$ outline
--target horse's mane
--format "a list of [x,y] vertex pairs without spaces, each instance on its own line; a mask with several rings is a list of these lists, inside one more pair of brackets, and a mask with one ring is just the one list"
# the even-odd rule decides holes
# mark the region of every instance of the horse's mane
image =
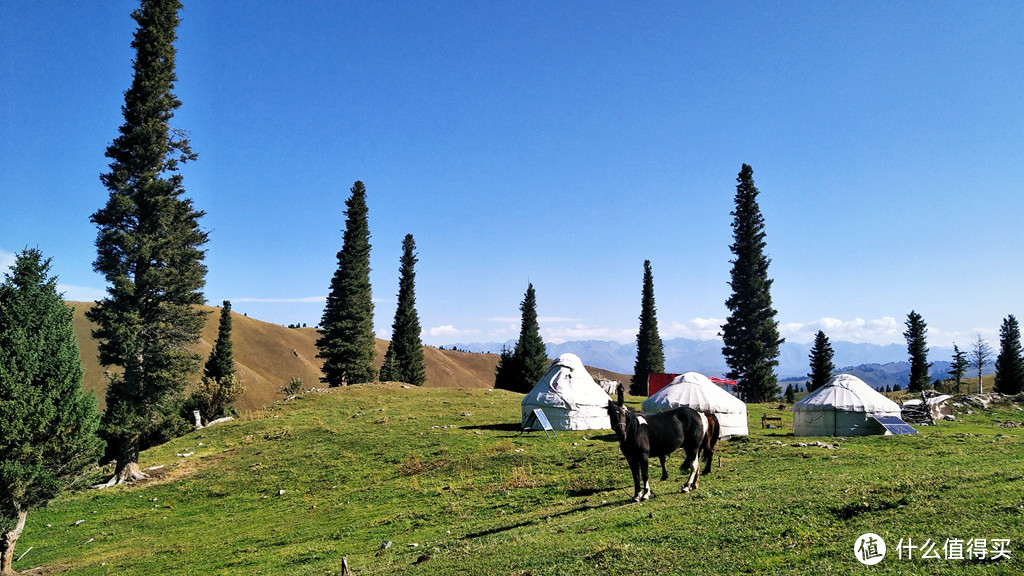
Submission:
[[627,438],[639,439],[639,435],[641,427],[637,412],[632,407],[626,407],[625,414],[626,412],[626,428]]
[[609,404],[609,412],[614,411],[620,416],[624,417],[625,423],[625,440],[637,441],[641,427],[639,421],[638,414],[633,408],[625,406],[621,407],[614,404]]

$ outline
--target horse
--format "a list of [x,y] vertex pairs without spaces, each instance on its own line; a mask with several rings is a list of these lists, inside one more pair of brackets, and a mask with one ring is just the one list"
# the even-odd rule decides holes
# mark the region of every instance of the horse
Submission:
[[686,493],[696,489],[699,481],[699,452],[703,452],[706,463],[704,474],[710,473],[715,445],[720,437],[720,427],[717,417],[712,413],[702,413],[688,407],[681,407],[653,415],[639,413],[631,408],[608,402],[607,410],[622,452],[629,464],[633,478],[635,492],[634,503],[649,499],[652,494],[648,478],[648,463],[651,456],[660,458],[662,470],[662,480],[668,480],[666,457],[681,446],[687,456],[681,467],[681,471],[690,470],[689,476],[681,491]]

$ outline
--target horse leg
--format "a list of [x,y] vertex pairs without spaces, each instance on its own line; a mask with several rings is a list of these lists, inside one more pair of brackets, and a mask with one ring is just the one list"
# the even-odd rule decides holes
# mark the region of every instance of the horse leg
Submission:
[[682,492],[686,493],[696,489],[697,482],[697,478],[699,471],[698,452],[698,448],[686,448],[686,459],[682,466],[683,469],[690,468],[689,476],[686,482],[682,487]]
[[704,453],[706,460],[705,468],[703,474],[710,474],[712,468],[712,464],[715,447],[721,433],[720,422],[713,414],[708,417],[709,423],[709,428],[705,438],[706,443]]
[[643,493],[640,497],[640,500],[648,500],[652,495],[649,480],[649,460],[647,455],[643,454],[640,458],[640,465],[643,483]]
[[629,464],[634,484],[634,493],[633,502],[640,502],[642,494],[641,491],[641,486],[640,482],[641,476],[640,464],[639,459],[634,458],[629,460]]
[[663,455],[659,457],[661,465],[662,473],[661,479],[662,481],[670,479],[666,467],[666,461],[667,455]]

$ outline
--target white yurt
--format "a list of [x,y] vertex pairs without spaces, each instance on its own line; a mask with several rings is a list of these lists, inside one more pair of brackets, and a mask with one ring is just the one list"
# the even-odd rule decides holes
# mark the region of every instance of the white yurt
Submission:
[[814,391],[794,405],[794,435],[799,436],[858,436],[885,433],[885,428],[870,418],[874,416],[891,416],[900,417],[901,411],[899,405],[873,389],[857,377],[849,374],[839,374],[834,377],[830,383]]
[[711,412],[717,416],[721,429],[721,436],[749,435],[746,404],[713,382],[705,375],[695,372],[688,372],[675,377],[670,384],[659,390],[642,403],[642,411],[649,414],[658,413],[682,406],[688,406],[700,412]]
[[529,424],[533,429],[542,429],[541,424],[531,417],[535,409],[541,408],[554,430],[566,430],[610,429],[611,425],[606,408],[611,398],[595,381],[585,368],[580,358],[573,354],[567,353],[557,358],[547,372],[524,398],[522,402],[522,426],[525,430]]

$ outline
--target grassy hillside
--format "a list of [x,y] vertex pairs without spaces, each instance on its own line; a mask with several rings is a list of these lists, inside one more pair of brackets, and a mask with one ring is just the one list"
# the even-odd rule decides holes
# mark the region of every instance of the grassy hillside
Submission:
[[[320,383],[322,361],[316,358],[317,352],[315,345],[318,335],[314,328],[292,329],[250,318],[232,311],[232,338],[236,368],[246,388],[245,393],[236,406],[242,413],[260,408],[284,397],[281,388],[293,377],[303,378],[307,388],[325,386]],[[498,355],[470,353],[424,347],[424,358],[426,366],[426,387],[491,388]],[[102,409],[104,405],[105,374],[97,359],[97,342],[90,337],[94,326],[84,316],[91,303],[72,302],[75,307],[75,330],[85,371],[85,388],[96,391]],[[205,359],[210,353],[217,336],[219,309],[211,307],[203,307],[210,312],[197,351]],[[629,382],[628,377],[601,370],[590,370],[594,376]],[[382,363],[389,342],[377,339],[377,367]]]
[[[610,431],[517,434],[521,395],[501,391],[365,385],[303,395],[241,420],[204,429],[142,453],[140,463],[156,477],[139,485],[68,494],[29,516],[17,553],[33,548],[14,568],[46,567],[41,574],[94,575],[339,574],[344,555],[356,576],[392,574],[779,574],[856,574],[864,570],[852,553],[857,536],[872,531],[886,540],[889,554],[873,574],[1019,574],[1024,572],[1024,428],[996,425],[1024,420],[1024,412],[1008,406],[963,416],[961,421],[921,428],[919,436],[805,439],[758,428],[764,406],[750,406],[751,437],[725,442],[712,472],[693,494],[680,494],[679,455],[671,458],[671,481],[652,481],[657,496],[644,504],[632,504],[630,476]],[[896,557],[900,538],[943,543],[950,539],[1010,539],[1011,557],[998,562]]]

